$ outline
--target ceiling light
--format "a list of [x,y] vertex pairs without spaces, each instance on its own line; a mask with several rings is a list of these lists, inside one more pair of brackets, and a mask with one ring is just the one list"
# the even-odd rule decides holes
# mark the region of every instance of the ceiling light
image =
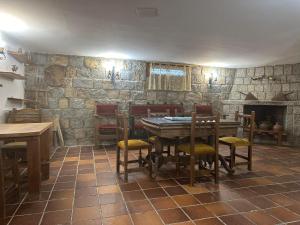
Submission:
[[107,52],[99,54],[99,57],[107,58],[112,59],[127,59],[130,57],[127,55],[122,53],[114,52]]
[[12,32],[18,32],[26,30],[28,28],[26,24],[21,20],[18,18],[6,13],[0,13],[0,29],[1,31]]
[[136,15],[140,17],[154,17],[158,16],[158,9],[156,8],[137,8],[136,11]]

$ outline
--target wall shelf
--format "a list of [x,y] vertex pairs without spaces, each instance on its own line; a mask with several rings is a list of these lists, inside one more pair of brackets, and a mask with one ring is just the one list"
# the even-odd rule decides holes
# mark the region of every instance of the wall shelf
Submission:
[[40,104],[37,102],[29,99],[25,99],[10,97],[8,97],[7,100],[12,101],[24,103],[25,103]]
[[12,56],[14,58],[21,63],[28,64],[30,63],[30,59],[29,55],[25,53],[21,53],[13,51],[8,51],[8,54]]
[[17,80],[25,80],[25,76],[22,76],[22,75],[11,72],[0,72],[0,77],[12,80],[16,79]]

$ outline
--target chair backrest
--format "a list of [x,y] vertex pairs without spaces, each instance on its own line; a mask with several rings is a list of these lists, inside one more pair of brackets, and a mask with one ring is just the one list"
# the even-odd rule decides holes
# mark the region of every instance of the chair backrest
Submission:
[[197,135],[197,132],[201,132],[206,133],[206,135],[214,138],[214,145],[216,150],[216,154],[218,154],[219,133],[219,129],[220,117],[219,113],[215,116],[209,116],[205,117],[197,115],[196,112],[192,112],[191,130],[190,143],[191,148],[190,151],[192,155],[194,153],[194,149],[196,137],[201,135]]
[[95,113],[96,115],[105,116],[115,116],[118,111],[119,111],[119,107],[118,104],[108,104],[96,103],[96,108]]
[[142,105],[136,104],[138,105],[133,104],[129,104],[129,112],[130,116],[139,117],[143,117],[147,116],[148,112],[148,109],[150,109],[152,113],[160,112],[164,112],[168,109],[170,112],[170,116],[174,116],[176,115],[184,112],[184,109],[182,104],[140,104]]
[[235,113],[235,121],[239,121],[241,122],[241,126],[243,130],[248,132],[248,139],[251,145],[253,144],[253,137],[255,126],[255,112],[253,111],[252,110],[251,114],[240,114],[237,110]]
[[151,110],[152,109],[148,108],[148,118],[155,117],[161,117],[170,116],[170,109],[166,109],[165,111],[159,112],[151,112]]
[[213,115],[213,111],[212,106],[211,104],[200,104],[194,103],[194,112],[196,112],[196,114],[206,116],[211,116]]
[[20,109],[18,110],[14,108],[13,110],[8,113],[7,122],[10,123],[40,123],[42,119],[41,118],[41,110],[39,109],[32,109],[28,108],[24,109]]
[[116,115],[117,121],[117,132],[116,130],[117,136],[117,141],[124,141],[125,145],[125,149],[129,148],[128,147],[128,135],[129,131],[128,126],[128,116],[124,113],[119,113]]

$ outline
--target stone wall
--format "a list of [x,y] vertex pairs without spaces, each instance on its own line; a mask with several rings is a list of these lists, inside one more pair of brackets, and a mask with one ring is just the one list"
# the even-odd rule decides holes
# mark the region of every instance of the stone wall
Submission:
[[[213,103],[215,110],[219,110],[222,108],[221,101],[228,99],[231,92],[232,85],[235,79],[236,69],[213,68],[197,66],[193,66],[192,71],[192,92],[160,91],[147,91],[145,87],[146,81],[146,62],[141,61],[127,60],[122,61],[124,66],[121,72],[121,79],[114,82],[106,78],[106,72],[103,66],[107,59],[77,56],[53,55],[35,53],[31,55],[33,63],[26,66],[25,70],[26,82],[25,93],[27,98],[35,99],[35,95],[28,90],[39,88],[48,90],[48,100],[46,105],[42,105],[43,113],[50,116],[59,115],[65,141],[67,145],[88,144],[94,144],[94,109],[96,101],[108,103],[119,102],[122,110],[127,110],[129,101],[135,104],[158,103],[183,103],[186,110],[191,110],[193,102],[200,103]],[[218,78],[211,87],[208,84],[208,79],[212,72],[216,74]],[[39,93],[41,98],[45,97],[43,93]]]

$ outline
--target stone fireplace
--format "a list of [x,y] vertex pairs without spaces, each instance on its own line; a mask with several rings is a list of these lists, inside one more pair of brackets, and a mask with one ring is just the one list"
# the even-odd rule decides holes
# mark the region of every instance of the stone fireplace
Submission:
[[275,124],[277,123],[285,128],[286,128],[285,123],[286,125],[286,113],[287,107],[285,104],[284,106],[280,105],[244,105],[243,112],[247,114],[250,114],[253,110],[255,113],[255,122],[258,127],[263,123],[270,125],[269,129],[272,129]]
[[256,124],[259,125],[263,121],[269,120],[272,124],[272,126],[277,122],[284,127],[284,131],[287,135],[285,144],[294,145],[300,145],[300,101],[278,101],[256,100],[222,100],[223,108],[223,113],[227,115],[229,119],[234,119],[235,110],[243,113],[249,113],[252,111],[256,111]]

